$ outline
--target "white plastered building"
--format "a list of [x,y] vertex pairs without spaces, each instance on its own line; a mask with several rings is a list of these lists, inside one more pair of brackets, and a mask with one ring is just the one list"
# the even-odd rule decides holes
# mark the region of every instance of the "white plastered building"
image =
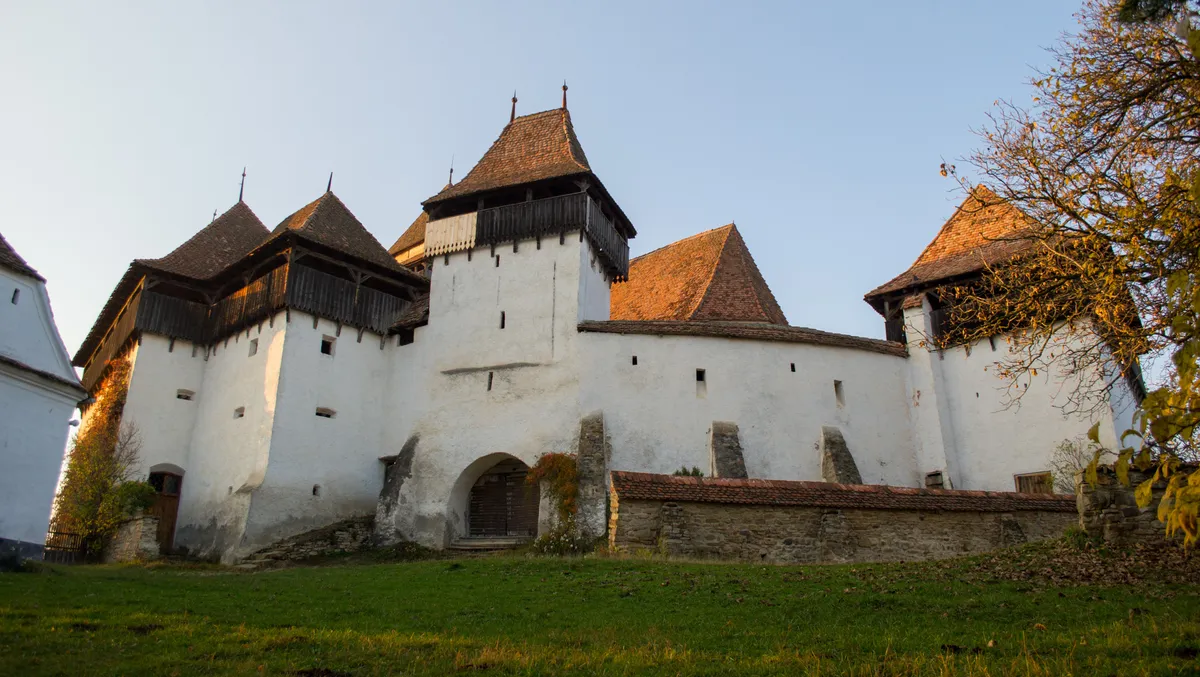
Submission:
[[[735,226],[715,228],[630,261],[628,251],[636,229],[588,164],[565,107],[512,119],[468,176],[424,202],[420,217],[386,251],[331,192],[267,230],[242,201],[165,258],[134,261],[75,357],[90,391],[103,381],[113,359],[132,362],[123,419],[134,422],[142,435],[144,470],[161,490],[162,545],[232,562],[288,537],[347,518],[374,513],[380,540],[405,539],[440,549],[477,538],[528,538],[547,525],[548,506],[524,486],[525,471],[547,452],[577,453],[585,479],[580,521],[593,533],[604,530],[604,483],[608,469],[661,473],[696,467],[707,474],[902,485],[1012,491],[1021,475],[1045,472],[1055,443],[1083,434],[1097,418],[1108,441],[1122,422],[1111,408],[1084,416],[1063,416],[1053,373],[1031,388],[1019,410],[999,407],[998,381],[984,370],[991,349],[928,351],[917,337],[933,311],[922,291],[943,279],[933,275],[875,291],[867,298],[892,323],[908,323],[910,340],[876,340],[790,326]],[[830,461],[834,437],[850,452]]]
[[16,552],[19,557],[40,559],[45,541],[69,429],[68,423],[77,405],[86,395],[76,376],[54,321],[44,279],[17,254],[0,235],[0,554]]

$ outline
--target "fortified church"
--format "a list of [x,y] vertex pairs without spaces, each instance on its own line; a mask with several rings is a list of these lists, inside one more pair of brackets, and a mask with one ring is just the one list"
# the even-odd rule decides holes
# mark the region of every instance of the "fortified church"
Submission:
[[735,225],[711,229],[631,260],[628,243],[638,231],[595,172],[572,126],[564,89],[563,107],[517,118],[514,114],[493,145],[465,177],[423,202],[419,216],[387,250],[330,191],[268,228],[242,200],[164,257],[132,261],[74,358],[86,389],[96,395],[115,374],[129,374],[122,420],[140,431],[142,468],[159,491],[160,544],[232,562],[288,537],[352,517],[375,513],[376,537],[441,548],[483,537],[528,538],[545,526],[550,508],[522,488],[525,471],[547,452],[578,453],[581,478],[579,526],[594,535],[604,534],[606,482],[613,470],[668,474],[683,467],[718,476],[1004,491],[1048,491],[1049,459],[1056,441],[1081,435],[1099,419],[1103,442],[1127,427],[1134,398],[1123,388],[1091,418],[1065,415],[1055,406],[1064,376],[1045,372],[1030,384],[1019,408],[1004,408],[998,380],[986,370],[1006,349],[1004,339],[934,351],[926,340],[940,327],[937,289],[1014,254],[1014,243],[998,240],[1021,226],[1021,215],[978,190],[951,216],[910,269],[865,296],[885,321],[887,341],[790,326]]

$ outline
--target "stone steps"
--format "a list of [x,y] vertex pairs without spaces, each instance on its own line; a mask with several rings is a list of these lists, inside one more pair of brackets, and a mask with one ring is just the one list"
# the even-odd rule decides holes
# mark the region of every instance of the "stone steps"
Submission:
[[466,537],[453,540],[449,547],[450,550],[475,552],[482,551],[491,551],[513,549],[530,541],[529,537]]

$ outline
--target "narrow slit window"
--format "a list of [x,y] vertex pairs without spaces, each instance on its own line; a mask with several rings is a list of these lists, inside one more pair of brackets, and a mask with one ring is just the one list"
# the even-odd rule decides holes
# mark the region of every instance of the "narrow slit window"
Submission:
[[834,392],[837,405],[840,409],[845,406],[845,400],[843,384],[841,380],[834,380]]
[[20,295],[20,289],[16,287],[13,291],[11,298],[11,303],[15,305],[18,304],[19,299]]
[[234,418],[237,419],[243,418],[245,415],[245,407],[239,407],[234,410]]
[[336,340],[334,337],[327,336],[323,336],[321,340],[320,349],[321,354],[330,356],[334,356],[334,348]]
[[488,376],[487,385],[487,391],[491,391],[493,387],[494,372],[489,372]]
[[638,358],[635,354],[634,356],[633,354],[631,362],[633,366],[637,366],[638,362]]
[[258,350],[259,340],[257,339],[252,339],[249,343],[248,352],[248,356],[253,356],[257,354]]
[[495,267],[499,267],[500,263],[500,256],[496,255],[494,259],[494,265]]
[[706,382],[706,371],[703,369],[696,369],[696,382]]
[[706,376],[706,371],[703,369],[696,369],[696,394],[697,398],[706,398],[707,391]]
[[328,408],[322,407],[318,407],[315,412],[316,416],[328,419],[333,419],[336,415],[336,411]]
[[505,311],[501,311],[500,316],[500,323],[499,328],[504,329],[506,325],[506,315]]
[[319,497],[320,495],[321,488],[319,484],[314,484],[312,487],[312,496]]
[[790,371],[793,373],[797,372],[796,371],[796,366],[794,362],[790,364]]
[[189,401],[193,400],[195,395],[194,391],[185,389],[178,389],[176,395],[177,399],[182,400]]

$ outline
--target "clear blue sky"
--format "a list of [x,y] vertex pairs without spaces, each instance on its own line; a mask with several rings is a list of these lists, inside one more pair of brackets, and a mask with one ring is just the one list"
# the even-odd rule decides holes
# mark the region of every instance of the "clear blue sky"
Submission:
[[910,265],[962,197],[938,172],[940,160],[963,157],[979,142],[972,134],[998,97],[1028,102],[1031,67],[1048,62],[1043,49],[1075,26],[1076,2],[675,3],[449,2],[423,4],[340,2],[0,2],[0,231],[48,280],[56,318],[68,349],[74,352],[130,259],[164,255],[236,201],[241,168],[248,165],[246,200],[269,228],[321,193],[332,170],[335,191],[385,247],[417,216],[420,202],[443,186],[452,154],[461,177],[507,123],[511,91],[518,90],[520,114],[556,107],[566,77],[573,120],[591,164],[639,230],[634,255],[735,220],[792,325],[879,337],[883,323],[860,297]]

